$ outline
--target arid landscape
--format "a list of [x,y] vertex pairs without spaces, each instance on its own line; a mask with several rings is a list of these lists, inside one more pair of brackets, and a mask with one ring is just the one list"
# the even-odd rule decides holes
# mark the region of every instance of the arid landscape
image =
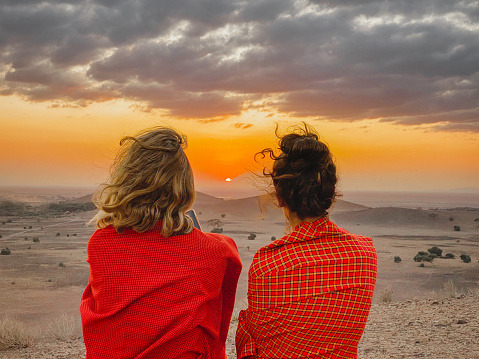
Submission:
[[[372,237],[378,253],[379,263],[378,279],[371,315],[359,349],[359,358],[479,358],[479,208],[457,208],[445,209],[380,207],[374,208],[339,200],[331,212],[331,217],[334,222],[352,232]],[[84,358],[85,350],[82,343],[79,310],[80,297],[88,279],[88,265],[86,261],[86,248],[89,237],[94,230],[92,225],[87,225],[93,214],[88,193],[57,191],[41,193],[0,191],[0,247],[5,255],[0,255],[0,358]],[[285,222],[281,210],[272,206],[260,210],[257,197],[234,200],[226,200],[199,193],[194,206],[204,231],[219,230],[236,240],[244,267],[237,291],[236,312],[246,306],[247,272],[256,250],[284,234]],[[442,250],[442,255],[431,262],[416,262],[413,258],[421,251],[425,252],[435,246]],[[234,316],[227,345],[228,354],[234,358],[234,333],[237,320]]]

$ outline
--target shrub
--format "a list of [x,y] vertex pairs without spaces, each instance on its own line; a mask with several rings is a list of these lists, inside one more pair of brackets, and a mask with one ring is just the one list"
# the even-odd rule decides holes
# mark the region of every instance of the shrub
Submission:
[[226,214],[222,213],[224,214],[221,214],[221,217],[224,218],[226,217]]
[[273,235],[271,238],[271,241],[275,241],[276,239],[275,235],[274,237]]
[[67,234],[67,238],[68,237],[71,235]]
[[451,217],[450,216],[449,221],[454,221],[454,219],[455,218]]
[[417,255],[412,259],[417,262],[421,262],[425,261],[428,262],[432,262],[436,256],[437,255],[433,254],[427,252],[419,251]]
[[439,248],[436,246],[434,246],[430,248],[429,247],[428,252],[431,254],[436,254],[437,257],[440,257],[441,256],[443,251]]
[[39,243],[40,242],[39,237],[34,237],[33,240],[34,243]]
[[76,237],[78,235],[75,233],[71,235],[74,236]]
[[[474,222],[479,222],[479,218],[475,218]],[[2,224],[4,223],[3,221]]]
[[381,293],[381,298],[380,298],[383,303],[391,303],[393,300],[393,293],[394,293],[392,289],[387,289],[382,292]]
[[76,337],[79,335],[79,330],[76,318],[72,315],[63,314],[48,324],[47,329],[47,336],[54,339],[61,341],[67,341]]
[[455,225],[454,227],[454,231],[460,231],[460,229],[461,231],[460,226]]
[[28,333],[22,323],[11,319],[6,317],[0,320],[0,351],[9,349],[29,347],[33,344],[33,336]]
[[460,256],[461,260],[465,263],[469,263],[471,262],[471,258],[470,256],[465,254],[461,254]]
[[256,238],[256,234],[252,233],[248,236],[248,240],[254,240]]
[[27,227],[30,229],[32,229],[32,226]]
[[27,227],[25,226],[22,228],[27,229]]
[[400,263],[401,262],[401,258],[399,256],[395,256],[394,258],[394,262],[396,263]]
[[424,263],[422,263],[418,266],[421,267],[425,267]]
[[1,234],[0,237],[1,238],[3,238]]
[[60,232],[57,232],[56,235],[57,237],[60,236]]
[[10,223],[12,223],[12,221],[13,220],[9,219],[5,222]]
[[454,254],[450,253],[446,253],[448,254],[445,254],[445,258],[449,259],[453,259],[455,258]]
[[10,255],[11,253],[11,252],[8,248],[7,246],[6,248],[2,249],[1,248],[0,255]]
[[64,263],[62,262],[60,262],[58,266],[61,267],[65,267]]
[[6,222],[4,221],[2,221],[2,225],[6,225]]
[[221,227],[216,227],[212,229],[211,232],[212,233],[221,233],[223,232],[223,228]]

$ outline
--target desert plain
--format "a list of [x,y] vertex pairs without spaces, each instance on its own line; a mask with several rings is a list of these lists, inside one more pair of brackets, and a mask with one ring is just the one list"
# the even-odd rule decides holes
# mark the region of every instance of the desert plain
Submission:
[[[479,358],[479,202],[476,207],[426,208],[403,208],[392,205],[385,207],[374,207],[338,200],[330,214],[332,221],[351,232],[371,237],[378,253],[378,279],[369,320],[359,347],[359,358]],[[26,190],[0,190],[0,200],[3,210],[0,214],[0,249],[11,252],[0,256],[0,358],[85,358],[85,350],[82,339],[79,312],[80,297],[88,281],[89,268],[86,259],[86,246],[94,228],[89,222],[95,212],[91,206],[91,195],[81,191],[60,189],[43,192]],[[247,307],[247,272],[255,253],[258,249],[285,234],[286,224],[281,210],[271,205],[258,205],[264,202],[257,197],[229,200],[198,193],[194,207],[204,231],[222,228],[222,233],[233,238],[237,244],[243,264],[243,270],[238,284],[235,308],[227,344],[227,352],[230,358],[235,358],[234,337],[239,309]],[[426,251],[434,246],[439,247],[444,254],[451,253],[455,258],[436,258],[431,262],[417,262],[413,259],[419,251]],[[471,260],[468,264],[460,258],[461,254],[469,255]]]

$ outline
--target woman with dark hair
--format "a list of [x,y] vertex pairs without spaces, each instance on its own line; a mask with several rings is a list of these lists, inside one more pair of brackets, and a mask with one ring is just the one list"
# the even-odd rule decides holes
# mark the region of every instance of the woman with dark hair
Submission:
[[336,168],[327,145],[319,140],[318,135],[305,124],[305,128],[280,138],[278,155],[271,149],[266,149],[258,154],[264,158],[268,155],[274,161],[272,171],[263,173],[272,179],[275,195],[292,229],[291,233],[262,248],[256,253],[249,270],[248,291],[248,308],[240,313],[236,338],[237,358],[356,358],[358,343],[364,330],[371,304],[377,274],[377,256],[371,238],[354,235],[337,226],[329,220],[328,211],[336,196]]
[[193,227],[193,222],[186,214],[194,202],[195,194],[192,170],[183,149],[186,145],[186,138],[170,128],[157,128],[145,132],[136,137],[125,137],[120,143],[123,147],[117,156],[109,181],[97,194],[95,202],[100,211],[93,220],[98,228],[88,242],[89,282],[80,301],[84,340],[87,351],[87,359],[104,358],[182,358],[225,358],[225,344],[234,303],[237,280],[241,271],[241,264],[236,245],[231,238],[218,234],[204,233]]

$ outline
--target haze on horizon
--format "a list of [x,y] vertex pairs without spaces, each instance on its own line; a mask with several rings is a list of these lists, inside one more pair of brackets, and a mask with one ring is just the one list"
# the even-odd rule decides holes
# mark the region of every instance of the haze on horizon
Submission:
[[198,190],[211,194],[211,189],[242,192],[252,188],[246,174],[261,167],[253,161],[254,154],[266,147],[275,147],[274,129],[277,122],[281,129],[305,121],[314,127],[331,147],[339,168],[342,190],[388,190],[421,191],[479,187],[479,2],[471,0],[456,2],[445,0],[360,1],[296,0],[206,0],[136,1],[82,0],[17,1],[9,0],[0,4],[0,154],[0,186],[70,186],[93,187],[106,180],[109,167],[120,138],[151,126],[170,125],[187,135],[189,142],[187,153],[194,169]]

